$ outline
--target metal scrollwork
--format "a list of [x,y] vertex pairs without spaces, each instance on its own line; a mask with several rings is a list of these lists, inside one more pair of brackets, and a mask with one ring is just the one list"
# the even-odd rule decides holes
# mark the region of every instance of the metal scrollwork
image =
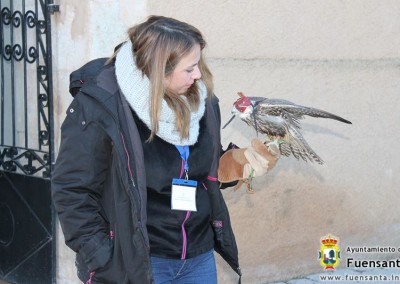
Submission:
[[4,25],[10,25],[11,21],[11,12],[9,8],[8,7],[4,7],[1,12],[1,16],[2,22]]
[[25,22],[27,27],[30,28],[34,28],[36,25],[36,19],[35,15],[36,16],[34,12],[30,10],[26,12],[25,17]]
[[28,53],[26,55],[26,60],[28,63],[32,63],[35,62],[38,57],[38,53],[35,47],[31,47],[28,49]]
[[38,21],[38,24],[39,30],[41,34],[45,34],[46,32],[46,22],[44,21]]
[[12,55],[15,60],[20,61],[24,58],[24,54],[23,49],[20,44],[15,44],[12,49]]
[[[26,49],[25,52],[25,60],[29,63],[34,63],[38,57],[38,53],[36,49],[36,47],[32,46]],[[25,23],[28,28],[32,29],[36,27],[37,22],[36,18],[36,14],[32,11],[27,11],[25,15]]]
[[21,24],[23,16],[21,12],[19,11],[15,11],[12,15],[12,23],[14,27],[19,27]]
[[[22,43],[13,43],[4,45],[3,58],[8,61],[14,59],[17,61],[25,60],[29,63],[34,63],[38,57],[38,53],[35,46],[27,47],[27,32],[21,32],[22,36]],[[38,22],[36,15],[33,11],[30,10],[23,14],[19,11],[11,12],[9,8],[6,7],[1,10],[1,15],[3,26],[7,27],[11,27],[24,30],[26,26],[26,28],[34,30]],[[10,34],[15,31],[9,31]],[[40,28],[42,33],[43,33],[42,28]]]
[[[41,175],[45,178],[49,178],[54,154],[53,137],[52,75],[51,48],[51,20],[49,15],[59,11],[59,5],[55,5],[52,0],[35,0],[35,8],[32,6],[14,9],[26,4],[24,0],[21,4],[16,5],[11,1],[0,2],[1,16],[0,24],[1,28],[1,37],[0,58],[3,68],[0,72],[2,87],[0,97],[0,171],[7,171],[21,173],[28,175]],[[33,110],[28,106],[37,105],[37,113],[30,114],[26,109]],[[32,124],[32,117],[37,117],[37,124]],[[37,90],[37,96],[30,95]],[[17,106],[21,101],[25,106]]]
[[10,61],[12,57],[12,46],[10,45],[6,45],[4,49],[3,56],[4,59],[8,61]]
[[22,149],[15,147],[9,147],[0,149],[0,170],[8,171],[12,172],[21,171],[27,175],[32,175],[41,171],[43,176],[43,177],[47,178],[49,175],[49,170],[47,169],[48,161],[48,153],[40,152],[32,150],[26,149]]
[[40,143],[43,145],[48,145],[49,134],[48,131],[44,130],[40,131]]

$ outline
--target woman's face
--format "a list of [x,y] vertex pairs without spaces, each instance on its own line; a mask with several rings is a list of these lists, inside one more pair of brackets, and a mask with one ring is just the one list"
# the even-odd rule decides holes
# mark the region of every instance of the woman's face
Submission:
[[192,51],[181,59],[171,74],[166,77],[166,87],[172,92],[176,94],[184,94],[196,80],[201,78],[201,73],[199,69],[198,64],[200,60],[201,52],[200,45],[197,44],[193,47]]

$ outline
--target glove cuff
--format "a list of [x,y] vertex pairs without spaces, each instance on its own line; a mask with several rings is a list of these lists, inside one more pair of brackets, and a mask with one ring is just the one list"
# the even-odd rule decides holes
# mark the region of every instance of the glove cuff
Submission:
[[245,149],[232,149],[225,152],[221,157],[219,162],[218,175],[218,180],[222,183],[227,183],[243,179],[243,166],[247,161],[244,154]]

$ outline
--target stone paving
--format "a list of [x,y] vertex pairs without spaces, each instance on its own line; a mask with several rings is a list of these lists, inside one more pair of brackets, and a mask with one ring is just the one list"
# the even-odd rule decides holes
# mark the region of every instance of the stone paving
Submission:
[[391,283],[400,283],[400,269],[390,268],[381,268],[369,269],[363,268],[365,269],[336,269],[335,271],[327,272],[323,272],[315,274],[310,275],[303,278],[295,279],[290,280],[282,282],[274,282],[269,284],[301,284],[324,283],[341,283],[345,284],[362,283],[375,283],[373,284],[384,283],[386,284]]
[[[315,274],[309,275],[303,278],[294,279],[286,281],[278,282],[265,282],[262,284],[302,284],[325,283],[337,283],[344,284],[365,283],[378,284],[382,283],[386,284],[393,283],[400,283],[400,268],[396,269],[392,268],[372,269],[365,269],[337,269],[334,271],[317,273]],[[0,284],[10,284],[1,280],[0,280]]]

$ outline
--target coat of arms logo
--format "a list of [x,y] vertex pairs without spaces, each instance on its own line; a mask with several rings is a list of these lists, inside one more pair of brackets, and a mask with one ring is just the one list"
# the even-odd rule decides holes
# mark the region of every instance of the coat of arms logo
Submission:
[[320,239],[321,244],[319,252],[319,258],[321,266],[322,266],[327,270],[334,270],[335,268],[339,263],[340,256],[340,252],[338,244],[339,239],[338,238],[330,234]]

